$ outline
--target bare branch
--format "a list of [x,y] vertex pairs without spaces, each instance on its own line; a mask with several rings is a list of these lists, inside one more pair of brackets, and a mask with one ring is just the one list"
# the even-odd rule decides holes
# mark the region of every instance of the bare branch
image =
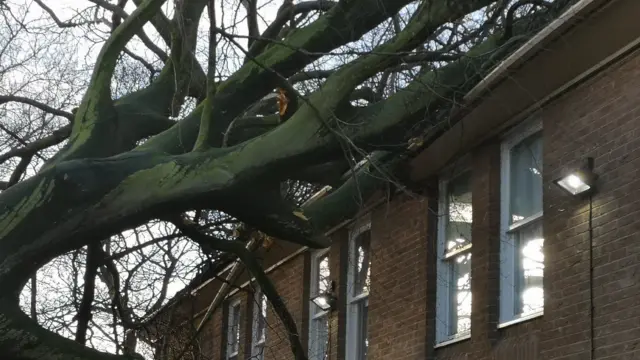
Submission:
[[151,76],[152,76],[160,71],[161,70],[157,69],[143,58],[141,56],[137,55],[130,50],[126,48],[122,51],[126,54],[143,65],[151,74]]
[[99,264],[101,251],[98,249],[102,245],[98,242],[89,245],[87,249],[87,258],[85,268],[83,293],[79,308],[76,316],[77,326],[75,337],[75,341],[85,345],[87,338],[87,331],[89,323],[92,318],[92,304],[94,300],[95,292],[95,280]]
[[[249,49],[247,57],[245,58],[245,62],[249,61],[251,57],[255,57],[261,53],[268,45],[270,40],[276,39],[278,34],[286,23],[291,20],[291,12],[279,12],[276,18],[263,33],[261,37],[265,40],[256,41]],[[323,11],[327,11],[337,4],[335,1],[319,0],[317,1],[306,1],[294,5],[292,12],[295,15],[316,10]]]
[[64,22],[60,20],[52,9],[47,6],[40,0],[34,0],[34,2],[38,4],[45,12],[47,12],[57,25],[61,28],[68,28],[75,27],[83,25],[96,24],[103,22],[101,19],[87,20],[80,22],[74,22],[68,21]]
[[164,236],[158,237],[138,245],[132,247],[125,250],[121,252],[115,253],[108,256],[103,261],[111,261],[119,259],[132,253],[140,250],[146,247],[165,241],[169,240],[174,239],[180,236],[180,234],[172,234]]
[[[121,21],[129,17],[128,13],[124,11],[124,6],[128,0],[118,0],[118,4],[114,5],[104,0],[88,0],[103,8],[112,12],[112,21],[110,25],[112,29],[112,32],[120,25]],[[164,62],[168,59],[167,53],[158,47],[148,36],[142,27],[136,34],[147,48],[157,55],[160,60]]]
[[46,137],[30,143],[24,143],[24,147],[11,150],[3,154],[0,154],[0,165],[12,157],[22,156],[21,157],[35,154],[39,151],[58,144],[65,140],[69,135],[71,131],[71,125],[66,126],[56,130],[50,135]]
[[[38,322],[37,305],[37,273],[38,272],[34,273],[30,280],[30,314],[32,319],[36,322]],[[0,190],[2,185],[0,183]]]
[[70,120],[74,119],[73,118],[73,114],[62,110],[57,109],[45,104],[35,100],[20,96],[10,95],[0,95],[0,105],[6,103],[11,102],[15,102],[27,104],[35,107],[41,110],[51,114],[64,117]]
[[22,157],[19,163],[14,170],[7,185],[7,188],[12,186],[19,182],[31,160],[32,159],[32,155],[28,155],[23,157]]
[[[114,11],[112,15],[112,32],[116,28],[121,24],[122,18],[121,14],[118,13]],[[124,6],[125,7],[128,0],[118,0],[118,3],[115,5],[119,8],[124,10]],[[141,32],[143,32],[142,29]]]
[[249,38],[248,39],[248,48],[250,48],[256,38],[260,36],[259,31],[258,25],[258,21],[257,0],[242,0],[242,4],[245,8],[247,12],[247,22]]

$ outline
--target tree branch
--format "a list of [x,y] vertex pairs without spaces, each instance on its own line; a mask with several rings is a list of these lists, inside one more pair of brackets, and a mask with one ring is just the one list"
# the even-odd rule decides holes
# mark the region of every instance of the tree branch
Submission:
[[19,163],[14,170],[6,187],[10,187],[14,185],[20,181],[20,179],[26,170],[27,167],[31,161],[33,156],[31,155],[27,155],[22,157]]
[[247,49],[251,47],[254,41],[259,35],[258,21],[257,0],[242,0],[242,4],[245,8],[247,12],[247,19],[248,34],[249,36],[248,41],[248,45]]
[[4,96],[0,95],[0,105],[9,102],[17,102],[22,103],[33,106],[45,112],[55,115],[64,117],[70,120],[74,119],[73,118],[73,114],[62,110],[56,109],[38,101],[24,97],[11,95],[6,95]]
[[82,21],[77,23],[69,21],[64,22],[60,20],[52,9],[47,6],[40,0],[33,0],[46,12],[47,12],[57,25],[61,28],[68,28],[91,24],[96,24],[102,22],[99,19]]
[[76,114],[68,144],[45,168],[49,167],[60,161],[85,157],[100,157],[113,155],[121,144],[113,139],[117,139],[119,126],[117,112],[111,97],[111,86],[113,74],[120,54],[128,42],[160,8],[165,0],[145,0],[107,39],[98,55],[89,85]]
[[164,236],[158,237],[148,241],[132,247],[128,248],[123,251],[109,255],[103,261],[111,261],[119,259],[144,248],[161,242],[174,239],[180,236],[179,234],[172,234]]
[[37,273],[38,272],[34,273],[30,280],[30,311],[31,319],[33,319],[36,323],[38,322],[37,305]]
[[[262,40],[255,41],[249,48],[248,54],[245,58],[245,62],[247,62],[253,57],[257,57],[270,44],[269,40],[274,40],[288,21],[290,21],[291,14],[280,12],[275,19],[261,35]],[[337,3],[333,1],[321,0],[316,1],[306,1],[294,5],[293,10],[293,15],[316,10],[323,11],[328,11],[336,5]]]
[[152,76],[161,71],[157,69],[143,58],[129,50],[129,49],[126,48],[122,51],[126,54],[143,65],[151,74],[151,76]]
[[22,157],[36,154],[39,151],[58,144],[65,140],[69,135],[71,131],[71,126],[68,125],[53,131],[52,134],[48,136],[30,143],[26,143],[23,147],[14,149],[0,155],[0,165],[12,157]]
[[[125,47],[129,40],[138,33],[145,23],[152,18],[166,0],[145,0],[142,5],[135,10],[111,35],[104,44],[98,56],[95,67],[89,87],[96,93],[96,97],[110,97],[110,82],[120,53]],[[82,114],[83,107],[78,110]],[[91,94],[92,90],[86,93]]]
[[77,323],[77,327],[75,335],[75,341],[84,345],[87,339],[87,333],[88,325],[92,318],[92,304],[94,299],[95,289],[95,280],[100,260],[100,254],[99,247],[102,245],[98,242],[89,245],[87,249],[87,255],[84,279],[84,283],[82,299],[76,316]]
[[[115,5],[103,0],[88,0],[91,2],[103,8],[112,12],[112,20],[111,24],[112,32],[120,25],[122,20],[127,18],[130,16],[124,10],[124,6],[128,0],[118,0],[118,4]],[[167,53],[158,47],[148,36],[143,29],[140,29],[137,34],[136,34],[147,48],[155,54],[156,54],[161,61],[166,62],[168,58]]]
[[[25,146],[29,145],[28,144],[27,142],[22,139],[19,135],[9,129],[1,123],[0,124],[0,130],[4,131],[6,133],[11,137],[15,139],[16,141]],[[35,155],[42,160],[47,160],[38,154]]]
[[543,0],[520,0],[511,6],[507,12],[505,19],[503,38],[507,39],[511,38],[513,34],[513,30],[514,16],[516,11],[520,8],[526,5],[531,4],[548,8],[552,5]]
[[[112,31],[113,31],[120,25],[122,20],[122,16],[116,12],[114,11],[112,15]],[[125,7],[128,0],[118,0],[116,6],[121,9],[124,10],[124,6]]]
[[[278,181],[276,189],[267,186],[257,187],[250,191],[245,191],[242,202],[237,198],[233,202],[221,204],[226,213],[240,219],[245,223],[277,238],[312,248],[327,248],[332,241],[315,227],[313,222],[308,218],[302,215],[302,211],[282,198]],[[246,203],[251,203],[252,207],[246,207]]]
[[302,71],[292,76],[288,79],[292,84],[313,79],[326,79],[336,71],[334,70],[313,70],[311,71]]
[[[100,274],[101,278],[108,288],[113,306],[115,309],[119,318],[126,329],[138,329],[144,326],[146,322],[136,322],[133,318],[133,311],[128,308],[125,301],[120,293],[120,276],[113,260],[104,260],[100,269]],[[101,258],[106,259],[107,257],[105,253],[100,249]]]

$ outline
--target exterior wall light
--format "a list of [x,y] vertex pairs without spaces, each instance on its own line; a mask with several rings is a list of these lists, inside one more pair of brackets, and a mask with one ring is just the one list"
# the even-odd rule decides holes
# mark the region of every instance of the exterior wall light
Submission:
[[594,158],[588,157],[585,166],[579,169],[577,169],[568,173],[564,176],[553,181],[558,186],[565,191],[572,195],[581,195],[589,193],[594,190],[597,176],[593,171],[594,165]]
[[330,290],[317,295],[311,298],[311,301],[321,309],[325,311],[333,310],[335,307],[337,302],[337,298],[334,294],[334,289],[335,284],[333,280],[331,282]]

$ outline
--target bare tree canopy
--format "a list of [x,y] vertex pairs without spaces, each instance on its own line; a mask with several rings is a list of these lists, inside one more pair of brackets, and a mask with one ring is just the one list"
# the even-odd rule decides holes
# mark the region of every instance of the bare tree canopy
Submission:
[[[136,337],[179,286],[187,284],[204,267],[237,260],[250,271],[290,334],[290,347],[296,359],[305,359],[296,325],[252,251],[261,241],[277,239],[316,249],[330,246],[326,231],[355,215],[381,186],[406,187],[405,164],[416,152],[433,142],[460,118],[450,115],[465,108],[463,96],[502,60],[566,9],[573,0],[315,0],[309,1],[239,0],[87,0],[72,13],[61,15],[50,0],[0,0],[0,289],[0,355],[12,359],[112,359],[136,357]],[[326,195],[307,201],[317,190],[331,186]]]

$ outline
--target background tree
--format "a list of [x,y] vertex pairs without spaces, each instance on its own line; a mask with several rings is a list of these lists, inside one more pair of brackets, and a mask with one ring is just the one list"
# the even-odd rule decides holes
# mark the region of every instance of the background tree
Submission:
[[[329,246],[325,231],[353,215],[381,185],[405,186],[403,166],[413,153],[432,142],[458,119],[450,114],[464,109],[463,95],[507,55],[564,10],[573,1],[513,0],[326,0],[277,3],[273,1],[187,0],[172,2],[158,0],[109,1],[93,0],[65,18],[41,0],[0,2],[0,138],[0,280],[0,352],[15,359],[109,359],[113,356],[93,351],[88,346],[132,357],[134,344],[155,312],[166,302],[171,286],[191,280],[201,265],[236,259],[251,272],[288,331],[291,348],[297,360],[305,357],[295,324],[252,251],[267,237],[317,248]],[[328,184],[332,190],[317,200],[305,202],[313,192]],[[88,45],[78,59],[78,38]],[[66,275],[53,282],[55,271]],[[55,298],[46,294],[64,288]]]

